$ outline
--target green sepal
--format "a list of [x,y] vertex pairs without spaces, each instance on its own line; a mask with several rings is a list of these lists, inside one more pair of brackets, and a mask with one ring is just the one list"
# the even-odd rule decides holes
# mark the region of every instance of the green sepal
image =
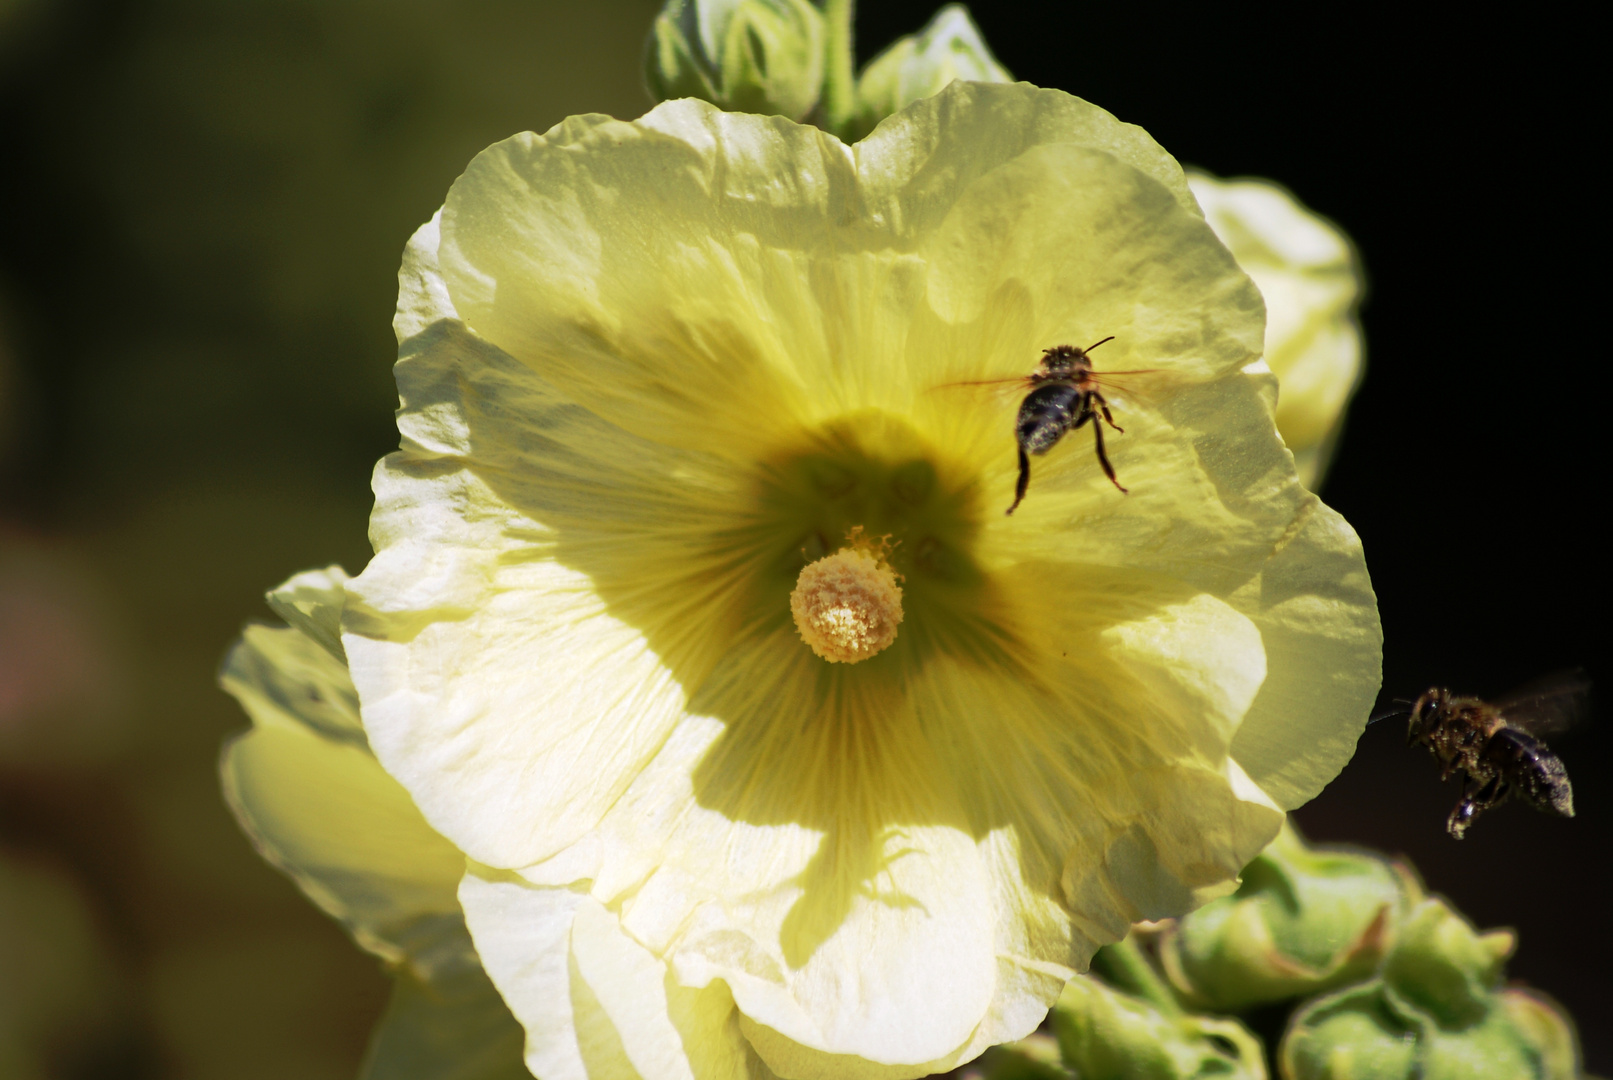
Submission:
[[719,99],[715,72],[703,57],[698,35],[689,33],[694,4],[671,0],[655,19],[647,44],[645,61],[647,86],[653,98],[658,101],[689,97],[715,102]]
[[1494,992],[1505,962],[1517,944],[1514,933],[1504,930],[1482,934],[1442,900],[1432,897],[1416,907],[1405,920],[1383,965],[1383,979],[1388,991],[1447,1027],[1464,1027],[1482,1021],[1496,1001]]
[[1417,1066],[1418,1040],[1422,1025],[1408,1020],[1390,1005],[1381,992],[1381,984],[1376,981],[1312,1001],[1295,1014],[1278,1052],[1279,1073],[1288,1080],[1382,1080],[1410,1077]]
[[1510,931],[1480,933],[1441,899],[1425,900],[1406,916],[1383,963],[1381,977],[1304,1005],[1295,1014],[1277,1054],[1284,1075],[1292,1080],[1569,1080],[1580,1076],[1578,1047],[1572,1023],[1546,997],[1520,989],[1498,990],[1503,964],[1516,942]]
[[1036,1033],[1021,1040],[989,1049],[975,1064],[975,1068],[982,1080],[1078,1080],[1075,1074],[1064,1066],[1057,1041],[1050,1036]]
[[1553,1001],[1539,992],[1521,988],[1510,988],[1500,993],[1500,1008],[1510,1022],[1536,1051],[1539,1057],[1542,1080],[1579,1080],[1583,1075],[1580,1068],[1580,1049],[1576,1030],[1566,1013]]
[[1398,919],[1422,891],[1410,872],[1374,854],[1345,849],[1310,847],[1288,823],[1275,841],[1244,869],[1237,892],[1189,914],[1167,930],[1160,943],[1160,962],[1177,993],[1192,1006],[1227,1012],[1327,991],[1372,976],[1381,960]]
[[1064,1066],[1083,1080],[1189,1080],[1211,1076],[1237,1080],[1266,1080],[1263,1052],[1259,1040],[1234,1020],[1167,1011],[1118,991],[1089,976],[1078,976],[1069,983],[1049,1015]]

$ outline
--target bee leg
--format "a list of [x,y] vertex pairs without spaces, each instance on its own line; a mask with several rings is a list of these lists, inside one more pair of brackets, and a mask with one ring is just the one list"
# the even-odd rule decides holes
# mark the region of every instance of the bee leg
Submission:
[[1109,408],[1105,399],[1100,395],[1094,392],[1092,395],[1096,402],[1104,420],[1117,432],[1124,433],[1124,429],[1115,423],[1112,418]]
[[1477,814],[1479,809],[1470,796],[1464,796],[1458,803],[1449,816],[1447,823],[1447,831],[1452,838],[1459,840],[1464,838],[1465,832]]
[[1501,776],[1496,775],[1473,797],[1480,805],[1480,809],[1486,809],[1496,806],[1509,794],[1510,789]]
[[1030,475],[1030,461],[1022,444],[1018,449],[1018,475],[1015,498],[1011,506],[1005,511],[1006,515],[1011,515],[1024,498],[1027,492]]
[[1481,812],[1495,805],[1508,791],[1499,777],[1493,777],[1477,791],[1466,792],[1451,813],[1447,822],[1447,830],[1452,837],[1459,840]]
[[[1093,428],[1096,439],[1096,451],[1101,466],[1108,477],[1120,492],[1128,494],[1128,489],[1118,481],[1115,471],[1106,454],[1101,424],[1093,423]],[[1107,415],[1107,407],[1103,408]]]

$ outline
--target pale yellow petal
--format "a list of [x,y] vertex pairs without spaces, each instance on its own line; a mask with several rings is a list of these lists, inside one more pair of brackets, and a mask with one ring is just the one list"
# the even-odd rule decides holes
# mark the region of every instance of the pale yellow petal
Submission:
[[[695,549],[687,522],[729,497],[722,468],[646,443],[559,396],[550,385],[457,322],[437,271],[436,220],[419,229],[406,255],[398,326],[405,333],[397,369],[405,452],[383,460],[374,477],[378,505],[371,529],[378,555],[350,588],[346,645],[378,756],[412,790],[431,823],[473,857],[493,865],[520,866],[546,858],[589,829],[665,737],[683,705],[683,694],[656,657],[673,651],[698,669],[723,648],[724,636],[684,618],[711,606],[700,587],[708,554]],[[623,548],[638,554],[638,578],[617,573]],[[684,581],[691,585],[681,603],[666,600]],[[602,598],[595,581],[608,579],[616,588]]]
[[586,894],[566,889],[535,890],[472,866],[460,885],[459,894],[468,927],[488,975],[526,1031],[525,1060],[533,1073],[547,1080],[578,1080],[592,1075],[584,1057],[586,1015],[577,1016],[570,987],[570,933],[577,905],[587,900]]
[[[1047,1006],[1006,1002],[988,1032],[980,1022],[1000,988],[1024,995],[1025,969],[1039,970],[1037,992],[1055,995],[1071,969],[1030,959],[1017,918],[1002,918],[997,884],[972,839],[954,829],[887,827],[880,836],[862,835],[863,821],[832,837],[802,826],[765,822],[766,803],[735,815],[721,784],[706,783],[697,801],[695,768],[722,733],[721,725],[691,716],[584,844],[595,853],[592,865],[559,858],[523,872],[531,880],[563,883],[574,873],[604,872],[591,884],[594,897],[620,911],[623,930],[654,954],[667,956],[678,983],[691,988],[729,987],[743,1012],[774,1030],[794,1060],[823,1059],[829,1074],[850,1066],[833,1062],[851,1053],[906,1065],[896,1071],[913,1077],[962,1059],[961,1050],[1024,1034],[1038,1023]],[[1046,932],[1056,940],[1060,918],[1050,911]],[[1014,955],[1002,956],[1004,944],[1017,947]]]
[[[1010,558],[1076,559],[1156,573],[1223,600],[1257,627],[1265,656],[1266,678],[1245,716],[1231,753],[1282,810],[1294,809],[1316,795],[1350,757],[1375,699],[1381,676],[1381,628],[1360,541],[1346,521],[1298,484],[1285,449],[1270,437],[1270,380],[1248,376],[1222,378],[1183,389],[1159,405],[1129,400],[1119,414],[1136,440],[1112,451],[1132,494],[1104,499],[1104,480],[1087,454],[1051,455],[1035,476],[1032,498],[991,535]],[[1022,517],[1045,527],[1025,530],[1017,524]]]
[[[1048,640],[1024,659],[1024,692],[1007,691],[997,676],[939,664],[910,703],[852,718],[850,730],[812,708],[812,660],[783,634],[773,681],[745,680],[743,666],[717,670],[699,702],[728,722],[689,718],[582,845],[587,859],[562,858],[524,871],[532,880],[557,884],[594,875],[594,896],[621,907],[624,928],[654,952],[668,955],[680,982],[697,987],[722,978],[757,1030],[758,1048],[779,1072],[850,1075],[846,1054],[871,1063],[869,1076],[933,1072],[1034,1028],[1064,980],[1132,920],[1186,909],[1235,873],[1271,837],[1282,817],[1225,759],[1227,741],[1264,675],[1258,633],[1237,611],[1202,596],[1136,593],[1096,569],[1065,579],[1031,568],[1021,587],[1050,599],[1033,618]],[[1045,659],[1056,669],[1059,649],[1086,651],[1087,671],[1107,672],[1107,681],[1067,689],[1035,685]],[[1181,822],[1180,828],[1139,833],[1131,821]],[[938,714],[929,732],[919,720],[928,709]]]
[[874,133],[855,145],[862,181],[870,189],[895,196],[899,210],[889,213],[889,225],[907,235],[924,235],[949,213],[957,194],[997,167],[1043,144],[1070,144],[1107,153],[1164,186],[1190,213],[1201,214],[1180,166],[1143,128],[1121,122],[1103,109],[1061,91],[1041,89],[1026,83],[998,84],[955,82],[938,94],[918,101],[882,122]]
[[526,1060],[533,1072],[546,1080],[680,1080],[743,1080],[763,1077],[739,1032],[731,998],[720,986],[697,991],[682,987],[668,979],[665,964],[621,932],[615,918],[588,895],[566,889],[538,887],[482,871],[468,875],[460,892],[468,922],[488,970],[528,1032]]
[[406,247],[399,273],[399,298],[393,322],[394,331],[398,341],[402,342],[414,337],[441,320],[459,318],[441,276],[438,254],[440,244],[441,214],[440,209],[412,235]]
[[1260,628],[1268,659],[1268,676],[1233,741],[1232,753],[1256,784],[1286,811],[1313,799],[1352,757],[1381,682],[1382,632],[1359,538],[1339,514],[1313,498],[1302,506],[1287,534],[1274,546],[1258,578],[1252,579],[1230,598]]
[[345,600],[345,584],[350,578],[338,564],[320,570],[310,570],[295,575],[268,593],[266,599],[270,608],[290,625],[318,643],[339,660],[345,660],[340,645],[340,619]]
[[[1192,218],[1198,214],[1178,167],[1139,129],[1121,124],[1101,110],[1058,92],[959,83],[889,120],[854,149],[820,131],[773,118],[723,113],[693,99],[665,103],[634,125],[597,117],[575,117],[542,136],[522,135],[484,151],[452,190],[442,218],[442,268],[456,310],[482,336],[538,370],[564,394],[620,427],[668,445],[714,447],[743,463],[757,460],[780,425],[807,424],[850,409],[889,402],[884,390],[935,375],[942,360],[928,345],[910,349],[901,326],[924,301],[924,266],[914,253],[976,180],[1044,143],[1066,143],[1100,151],[1156,182]],[[640,189],[649,199],[620,197]]]
[[[604,598],[584,570],[660,527],[668,538],[645,552],[665,557],[639,563],[651,579],[699,574],[699,566],[679,568],[678,518],[690,513],[674,500],[677,456],[655,453],[559,399],[517,365],[454,322],[438,322],[407,343],[398,367],[406,437],[416,449],[384,459],[374,478],[379,506],[371,528],[379,554],[351,588],[344,643],[360,691],[372,747],[389,770],[413,790],[429,821],[475,859],[515,867],[548,857],[590,828],[664,739],[681,711],[684,694],[657,657],[652,637],[682,612],[659,607],[643,582],[617,577],[618,593]],[[555,526],[575,524],[596,529],[557,535]],[[699,649],[703,639],[686,624],[680,630]]]
[[1083,347],[1113,335],[1092,358],[1098,371],[1146,368],[1148,373],[1119,381],[1146,397],[1178,392],[1183,381],[1236,372],[1260,356],[1262,303],[1257,291],[1202,219],[1182,205],[1167,187],[1110,154],[1073,144],[1034,146],[964,188],[925,244],[928,302],[939,325],[923,345],[945,359],[939,381],[1024,374],[1041,351],[1061,342]]
[[429,931],[432,918],[457,915],[456,888],[465,864],[459,852],[426,824],[405,790],[384,771],[365,747],[352,703],[353,691],[342,664],[319,644],[298,630],[252,627],[227,659],[222,680],[257,722],[253,730],[227,744],[220,767],[226,799],[264,857],[287,872],[313,901],[348,927],[362,945],[396,963],[407,959],[413,937]]
[[[691,717],[601,824],[597,837],[608,876],[594,883],[595,896],[622,904],[624,928],[656,953],[668,955],[680,983],[697,988],[725,979],[746,1012],[764,1017],[814,1047],[839,1046],[891,1010],[901,1013],[891,996],[918,993],[917,981],[902,977],[902,964],[923,962],[925,937],[940,928],[924,924],[907,878],[924,874],[930,857],[894,833],[886,839],[898,858],[880,882],[864,883],[862,866],[836,869],[819,833],[798,827],[749,825],[696,805],[691,773],[721,728]],[[976,933],[948,944],[959,953],[947,962],[972,970],[960,991],[990,996],[990,938]],[[848,953],[876,945],[896,971],[862,971],[860,991],[842,995],[834,980],[848,970]],[[915,1060],[929,1060],[965,1039],[985,1002],[966,1002],[947,1045]],[[963,874],[961,906],[978,919],[984,916],[978,882]],[[948,899],[932,899],[933,886],[920,883],[937,919],[946,921]],[[946,1024],[946,998],[927,1004],[920,1015],[936,1015]],[[565,872],[548,864],[528,871],[533,878]],[[958,920],[953,930],[990,929]],[[866,853],[853,843],[848,855],[862,860]],[[713,864],[704,853],[729,853]]]
[[[712,897],[691,913],[692,921],[670,955],[680,980],[697,986],[719,976],[728,984],[744,1016],[790,1042],[788,1060],[769,1051],[782,1045],[751,1040],[776,1072],[803,1077],[804,1061],[843,1055],[903,1069],[872,1069],[867,1075],[921,1075],[950,1068],[992,1002],[996,972],[990,887],[970,837],[952,828],[890,826],[879,837],[826,835],[813,845],[812,857],[793,880],[769,881],[742,864],[729,867],[730,897],[747,897],[750,903]],[[765,865],[769,836],[729,828],[736,847],[748,839],[752,854]],[[846,1063],[824,1061],[813,1075],[855,1075]],[[742,889],[747,877],[756,883],[752,892]],[[651,885],[665,896],[666,885],[652,880]]]
[[334,742],[365,748],[367,743],[359,715],[358,697],[343,663],[317,640],[299,630],[249,623],[224,663],[219,676],[222,687],[236,699],[257,725],[308,730]]
[[[1028,563],[1000,577],[1032,633],[1021,633],[1006,660],[1017,673],[1007,680],[983,666],[939,665],[926,673],[920,704],[956,717],[945,733],[927,736],[942,759],[942,772],[968,808],[975,832],[1004,829],[1016,837],[1017,875],[1027,888],[1057,897],[1071,930],[1065,953],[1031,953],[1082,968],[1094,949],[1124,933],[1130,922],[1192,907],[1203,890],[1227,880],[1274,835],[1282,817],[1258,791],[1239,788],[1227,747],[1266,673],[1259,632],[1235,607],[1166,578],[1063,563]],[[1012,917],[1026,919],[1037,909],[1021,901]]]

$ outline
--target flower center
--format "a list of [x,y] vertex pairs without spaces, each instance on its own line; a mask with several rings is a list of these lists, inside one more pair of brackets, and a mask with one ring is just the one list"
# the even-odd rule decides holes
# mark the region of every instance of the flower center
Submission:
[[860,686],[913,670],[938,652],[996,663],[1014,635],[1004,621],[1001,599],[975,557],[982,519],[978,463],[925,440],[902,416],[871,410],[844,415],[811,430],[788,434],[757,464],[754,500],[742,512],[743,525],[719,537],[718,559],[747,568],[734,626],[745,637],[783,628],[831,665],[823,672],[835,683],[850,677]]
[[801,571],[789,603],[798,632],[809,647],[820,657],[832,663],[857,663],[882,651],[894,641],[902,618],[902,591],[891,568],[873,552],[859,545],[854,544],[809,564]]

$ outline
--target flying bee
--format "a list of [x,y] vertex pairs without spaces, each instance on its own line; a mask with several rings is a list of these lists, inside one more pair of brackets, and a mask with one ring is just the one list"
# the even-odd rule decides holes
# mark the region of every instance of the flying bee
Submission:
[[1549,676],[1493,704],[1477,697],[1457,696],[1438,686],[1427,690],[1407,709],[1388,714],[1409,716],[1407,745],[1425,745],[1440,764],[1442,781],[1461,772],[1463,793],[1447,820],[1447,832],[1460,840],[1479,814],[1515,795],[1535,809],[1565,817],[1574,817],[1572,789],[1564,764],[1537,736],[1569,725],[1583,709],[1590,684],[1578,671]]
[[1015,426],[1018,460],[1018,476],[1014,501],[1005,513],[1011,515],[1027,494],[1030,475],[1029,455],[1045,455],[1066,433],[1091,422],[1095,435],[1096,453],[1102,469],[1123,495],[1128,489],[1121,485],[1107,456],[1099,417],[1117,432],[1123,433],[1123,429],[1113,421],[1108,404],[1101,391],[1087,354],[1093,349],[1113,339],[1111,335],[1083,349],[1062,345],[1045,350],[1036,370],[1028,378],[1029,392],[1020,405]]
[[1128,490],[1119,482],[1104,445],[1102,422],[1121,433],[1125,430],[1113,421],[1108,403],[1099,386],[1104,375],[1145,373],[1141,371],[1094,373],[1088,354],[1095,348],[1114,339],[1113,334],[1083,349],[1063,344],[1045,350],[1034,373],[1020,378],[951,385],[988,385],[999,382],[1018,383],[1029,391],[1020,404],[1015,425],[1018,459],[1018,476],[1014,501],[1006,511],[1010,516],[1025,498],[1030,478],[1030,455],[1042,456],[1051,450],[1066,433],[1091,422],[1095,435],[1097,457],[1105,474],[1123,494]]

